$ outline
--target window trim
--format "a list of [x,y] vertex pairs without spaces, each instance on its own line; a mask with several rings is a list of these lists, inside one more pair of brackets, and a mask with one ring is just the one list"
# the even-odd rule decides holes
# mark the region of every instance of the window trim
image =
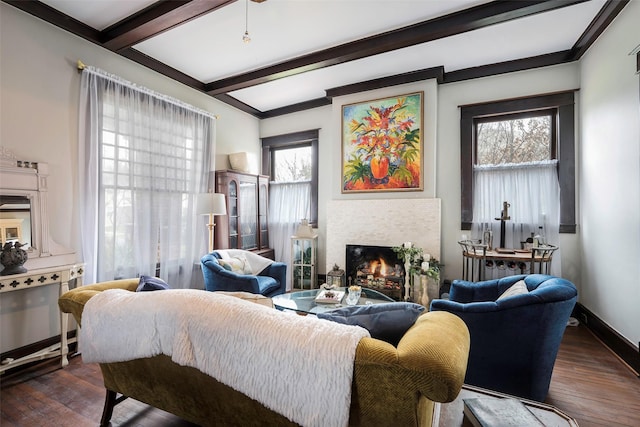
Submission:
[[298,146],[311,146],[312,165],[311,180],[311,202],[309,223],[314,227],[318,227],[318,172],[319,168],[318,163],[319,159],[318,154],[318,149],[319,129],[304,131],[261,138],[262,150],[262,174],[269,176],[270,180],[273,180],[272,163],[272,154],[279,149],[288,148],[294,148]]
[[560,233],[576,233],[575,212],[575,118],[574,114],[575,105],[574,96],[575,90],[567,91],[528,97],[509,99],[484,103],[460,106],[461,114],[460,128],[461,190],[461,230],[470,230],[473,219],[473,167],[475,163],[475,120],[493,116],[499,116],[553,109],[557,111],[556,131],[557,135],[556,157],[558,161],[558,175],[560,187]]

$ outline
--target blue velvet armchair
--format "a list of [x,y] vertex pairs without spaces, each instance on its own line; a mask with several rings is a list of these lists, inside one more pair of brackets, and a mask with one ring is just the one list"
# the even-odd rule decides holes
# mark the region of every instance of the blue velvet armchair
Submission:
[[218,251],[214,251],[201,257],[201,263],[204,279],[205,289],[209,291],[243,291],[270,297],[286,292],[286,272],[287,264],[279,262],[273,262],[269,263],[266,259],[252,253],[249,257],[258,257],[263,259],[266,267],[254,274],[244,274],[230,270],[224,267],[221,261],[222,257]]
[[[450,291],[450,300],[433,299],[430,307],[432,311],[446,311],[458,315],[466,324],[470,332],[471,345],[465,383],[543,402],[547,395],[555,360],[564,331],[577,299],[577,291],[573,283],[567,280],[547,275],[534,274],[513,276],[480,282],[453,280]],[[498,299],[508,288],[523,279],[528,292]]]

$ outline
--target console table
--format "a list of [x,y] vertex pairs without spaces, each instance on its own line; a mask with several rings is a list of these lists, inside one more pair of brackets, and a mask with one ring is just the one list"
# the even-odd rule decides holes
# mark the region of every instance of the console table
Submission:
[[481,281],[486,279],[485,269],[490,268],[509,269],[519,271],[519,274],[550,274],[550,270],[553,254],[559,247],[552,245],[546,245],[532,248],[527,250],[509,249],[501,249],[489,250],[486,244],[483,244],[476,241],[466,240],[458,242],[462,250],[463,262],[463,280],[472,281]]
[[[26,289],[57,284],[59,285],[59,295],[61,295],[69,290],[69,282],[74,279],[76,280],[76,286],[81,286],[84,264],[72,264],[33,270],[26,273],[4,276],[0,276],[0,293],[19,291]],[[2,361],[0,367],[0,374],[11,368],[35,361],[58,356],[61,356],[61,367],[68,365],[68,361],[67,357],[68,351],[67,328],[68,330],[68,314],[60,312],[60,342],[52,345],[44,349],[17,359],[7,359]]]

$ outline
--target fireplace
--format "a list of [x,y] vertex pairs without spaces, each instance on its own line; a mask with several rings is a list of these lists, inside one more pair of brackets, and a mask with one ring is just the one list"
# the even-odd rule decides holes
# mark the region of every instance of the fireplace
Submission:
[[346,245],[346,279],[348,285],[358,285],[367,288],[373,289],[386,295],[398,301],[402,300],[404,287],[405,273],[403,263],[398,257],[391,247],[383,246]]

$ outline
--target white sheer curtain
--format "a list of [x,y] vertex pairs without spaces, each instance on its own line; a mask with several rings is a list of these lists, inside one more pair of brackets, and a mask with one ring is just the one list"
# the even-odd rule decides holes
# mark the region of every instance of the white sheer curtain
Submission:
[[[271,182],[269,189],[270,198],[269,203],[269,233],[271,246],[274,248],[276,260],[288,263],[288,273],[291,268],[290,262],[291,256],[291,237],[295,232],[302,219],[309,218],[310,211],[311,191],[311,184],[308,180],[303,182],[291,182],[285,183]],[[287,290],[291,289],[290,274],[287,274]]]
[[[503,202],[507,201],[510,205],[508,212],[511,219],[506,222],[505,247],[519,249],[522,242],[533,233],[538,234],[541,225],[547,243],[559,246],[560,194],[560,190],[557,172],[557,160],[547,161],[474,167],[474,201],[472,237],[481,240],[484,229],[493,231],[493,247],[500,246],[500,234],[501,224],[499,219],[503,208]],[[560,248],[554,253],[551,271],[552,275],[561,275]]]
[[142,275],[155,275],[159,264],[159,276],[173,287],[190,287],[194,265],[206,249],[205,216],[196,216],[195,201],[197,193],[206,191],[215,137],[215,117],[174,99],[153,92],[93,67],[86,67],[82,73],[80,103],[79,164],[81,235],[83,256],[86,263],[85,282],[90,283],[121,278],[132,278]]

